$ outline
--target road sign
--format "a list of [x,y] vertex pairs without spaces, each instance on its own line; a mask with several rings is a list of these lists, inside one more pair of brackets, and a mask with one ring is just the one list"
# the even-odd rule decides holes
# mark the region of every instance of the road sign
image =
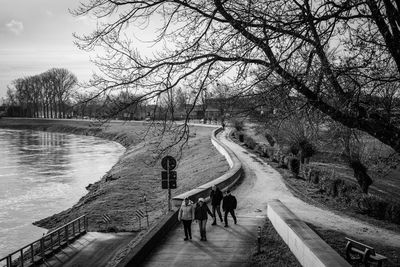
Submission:
[[140,218],[144,218],[146,216],[144,212],[141,210],[136,210],[135,215],[136,213],[136,216]]
[[[169,174],[168,172],[168,171],[163,171],[161,172],[162,176],[162,180],[168,180],[168,178],[171,180],[176,180],[177,178],[177,172],[175,171],[169,171]],[[169,178],[168,176],[169,175]]]
[[169,188],[172,189],[176,189],[177,188],[177,184],[176,180],[170,180],[169,183]]
[[177,185],[176,180],[170,180],[169,183],[169,187],[168,184],[168,180],[162,180],[162,189],[176,189],[177,187]]
[[171,170],[175,169],[177,163],[175,158],[171,156],[166,156],[162,159],[161,164],[163,168],[163,169],[167,170]]
[[104,222],[106,223],[110,223],[111,221],[111,217],[108,215],[107,214],[103,214],[102,217]]

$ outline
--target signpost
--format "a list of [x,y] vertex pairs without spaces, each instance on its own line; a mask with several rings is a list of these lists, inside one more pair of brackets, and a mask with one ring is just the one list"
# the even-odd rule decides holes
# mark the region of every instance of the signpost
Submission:
[[106,229],[108,229],[111,221],[111,219],[110,215],[106,214],[103,214],[102,216],[103,220],[106,224]]
[[176,168],[177,163],[175,158],[171,156],[166,156],[162,159],[161,164],[162,168],[167,171],[163,171],[161,172],[162,184],[162,189],[168,189],[168,211],[171,211],[171,189],[175,189],[177,186],[176,182],[177,176],[177,175],[176,171],[172,171]]

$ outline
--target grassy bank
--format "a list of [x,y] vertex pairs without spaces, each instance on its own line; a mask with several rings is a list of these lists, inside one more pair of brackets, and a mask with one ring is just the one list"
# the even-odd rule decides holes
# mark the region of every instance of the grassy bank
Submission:
[[249,266],[283,266],[300,267],[301,265],[277,232],[268,218],[267,217],[261,231],[260,250],[258,252],[258,246],[252,248],[252,253],[249,260]]
[[[161,169],[159,162],[152,165],[155,156],[153,152],[157,147],[156,136],[147,132],[148,124],[134,123],[112,122],[97,127],[88,121],[29,119],[13,119],[1,118],[0,127],[18,129],[28,129],[61,132],[96,136],[119,142],[127,148],[124,154],[119,160],[99,181],[88,187],[88,193],[80,199],[78,203],[69,209],[39,221],[34,224],[49,229],[54,228],[83,214],[87,214],[89,219],[89,231],[96,231],[108,230],[102,219],[102,215],[106,213],[112,217],[111,228],[117,231],[130,231],[137,230],[137,224],[135,214],[136,209],[146,209],[143,199],[143,195],[147,195],[147,209],[149,213],[149,220],[151,224],[164,213],[167,207],[167,195],[166,190],[161,189],[160,173]],[[196,186],[214,179],[226,172],[229,167],[224,157],[211,145],[210,136],[213,128],[193,127],[189,128],[191,133],[188,144],[183,148],[183,155],[177,168],[178,178],[178,189],[173,190],[173,195],[189,190]]]

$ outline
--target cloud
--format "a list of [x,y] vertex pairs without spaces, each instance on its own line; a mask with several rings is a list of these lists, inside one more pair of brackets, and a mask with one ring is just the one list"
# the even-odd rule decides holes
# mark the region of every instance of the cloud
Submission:
[[24,27],[23,23],[21,21],[11,20],[10,22],[5,25],[8,30],[16,35],[18,35],[23,31]]

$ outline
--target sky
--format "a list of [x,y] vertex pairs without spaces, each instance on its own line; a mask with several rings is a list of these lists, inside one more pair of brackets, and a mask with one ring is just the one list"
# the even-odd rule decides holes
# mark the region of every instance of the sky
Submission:
[[39,74],[54,67],[65,68],[75,74],[79,81],[87,81],[95,70],[94,66],[90,61],[90,57],[89,53],[79,50],[73,43],[74,39],[72,35],[74,32],[79,33],[89,33],[94,26],[96,22],[86,17],[75,17],[70,14],[68,9],[73,9],[79,6],[79,0],[0,0],[0,99],[6,95],[7,87],[14,80],[18,78]]

